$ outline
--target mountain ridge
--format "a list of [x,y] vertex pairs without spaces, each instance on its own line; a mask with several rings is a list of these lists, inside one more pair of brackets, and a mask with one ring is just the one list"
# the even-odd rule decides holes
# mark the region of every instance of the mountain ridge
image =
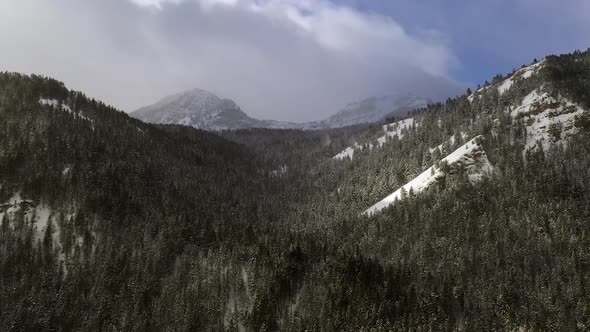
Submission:
[[309,130],[335,128],[379,122],[387,117],[404,115],[408,112],[427,106],[432,100],[409,94],[396,94],[367,98],[360,101],[350,103],[336,113],[323,120],[298,123],[273,120],[262,120],[250,117],[231,99],[221,98],[214,94],[205,90],[195,88],[165,97],[156,103],[138,109],[129,114],[134,117],[150,123],[163,124],[175,124],[191,126],[195,128],[215,131],[231,129],[265,128],[272,129],[305,129]]
[[151,105],[143,107],[130,113],[131,116],[138,118],[146,122],[160,124],[176,124],[190,126],[199,129],[217,130],[232,129],[241,129],[259,126],[278,126],[279,124],[274,122],[255,119],[250,117],[231,99],[221,98],[214,94],[205,90],[195,88],[168,96]]

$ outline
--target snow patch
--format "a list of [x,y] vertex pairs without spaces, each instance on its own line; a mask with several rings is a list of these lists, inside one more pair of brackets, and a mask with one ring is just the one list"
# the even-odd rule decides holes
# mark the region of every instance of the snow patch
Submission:
[[275,177],[279,177],[287,173],[288,169],[287,165],[283,165],[276,169],[271,171],[271,176]]
[[[31,200],[22,199],[20,193],[16,193],[4,204],[0,204],[0,220],[4,219],[4,214],[8,217],[10,221],[13,221],[17,212],[24,210],[26,220],[30,220],[34,225],[33,241],[35,244],[38,240],[42,240],[44,236],[46,227],[51,220],[52,212],[50,208],[43,204],[36,204]],[[53,239],[55,242],[59,237],[59,225],[55,222],[51,225],[54,226]]]
[[398,137],[401,140],[404,136],[404,132],[409,129],[414,125],[414,118],[411,118],[403,120],[390,124],[386,125],[383,127],[385,134],[377,139],[380,147],[386,142],[388,138]]
[[40,105],[47,106],[56,109],[60,109],[74,115],[74,117],[75,117],[88,121],[92,122],[93,121],[89,118],[85,116],[80,112],[73,112],[73,110],[66,104],[58,100],[54,99],[46,99],[42,98],[38,101]]
[[20,207],[20,203],[22,203],[23,199],[21,198],[20,193],[15,193],[6,203],[2,204],[0,204],[0,220],[1,222],[4,217],[4,215],[8,215],[10,218]]
[[[377,138],[377,143],[378,147],[382,147],[389,139],[396,137],[401,140],[404,136],[406,130],[408,130],[414,126],[419,126],[419,123],[415,122],[413,117],[403,120],[389,124],[383,126],[384,135]],[[348,158],[353,158],[354,152],[357,149],[362,150],[364,146],[355,142],[352,146],[348,147],[333,157],[333,159],[342,160]],[[374,147],[373,143],[367,143],[369,148],[371,151]]]
[[354,154],[355,148],[361,148],[361,146],[357,143],[350,147],[348,147],[333,157],[333,159],[342,160],[343,160],[347,158],[353,159],[352,158]]
[[52,237],[54,241],[59,238],[59,225],[51,220],[52,210],[45,206],[39,205],[32,210],[30,210],[26,215],[31,216],[34,212],[36,216],[36,220],[32,220],[35,225],[35,229],[33,241],[35,242],[43,240],[48,223],[51,222],[53,229]]
[[502,82],[498,87],[498,91],[501,95],[508,91],[513,85],[517,81],[523,79],[529,79],[532,75],[537,73],[539,69],[543,66],[544,60],[537,63],[521,69],[515,72],[507,79]]
[[511,78],[504,80],[504,82],[502,82],[498,88],[498,90],[501,96],[503,94],[511,88],[514,82],[515,81]]
[[481,88],[467,97],[472,104],[476,97],[481,98],[483,94],[487,92],[490,87],[496,87],[500,95],[502,95],[511,89],[515,82],[520,80],[527,79],[538,73],[541,68],[543,67],[545,60],[544,60],[537,63],[520,69],[516,71],[508,78],[499,83],[493,85],[489,85]]

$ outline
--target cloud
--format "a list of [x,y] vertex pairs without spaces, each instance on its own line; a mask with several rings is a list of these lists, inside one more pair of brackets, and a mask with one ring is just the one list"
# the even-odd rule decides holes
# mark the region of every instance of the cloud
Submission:
[[350,5],[365,9],[369,7],[380,12],[387,12],[412,35],[418,35],[420,30],[434,29],[436,33],[442,32],[442,38],[450,38],[448,43],[457,57],[461,59],[460,66],[450,70],[453,77],[460,80],[481,83],[499,73],[507,73],[523,64],[530,63],[534,57],[539,58],[552,53],[557,54],[571,52],[576,49],[587,49],[590,45],[590,36],[587,32],[590,28],[590,0],[505,0],[481,1],[455,0],[451,1],[429,0],[412,1],[408,0],[344,0]]
[[[313,40],[319,45],[328,50],[353,56],[358,60],[368,62],[375,58],[386,58],[395,62],[401,62],[422,68],[429,73],[437,75],[447,75],[451,67],[457,65],[457,60],[446,44],[439,39],[422,40],[415,36],[410,36],[399,24],[389,17],[373,13],[364,13],[351,8],[336,5],[329,1],[318,0],[194,0],[205,9],[211,9],[216,6],[236,8],[256,14],[277,24],[290,25],[293,31]],[[142,6],[150,5],[159,8],[165,3],[173,2],[178,4],[183,0],[129,0]]]
[[105,0],[98,2],[67,0],[22,0],[0,3],[0,38],[8,50],[0,53],[0,59],[3,69],[46,74],[65,81],[70,87],[81,90],[129,111],[181,90],[199,87],[236,100],[246,112],[257,117],[287,120],[313,120],[330,115],[347,102],[377,94],[413,92],[439,98],[456,93],[458,85],[449,80],[450,72],[460,64],[447,43],[448,37],[438,31],[426,34],[411,34],[390,17],[321,0]]
[[161,9],[163,5],[168,4],[178,4],[182,2],[182,0],[129,0],[133,3],[141,7],[152,8]]

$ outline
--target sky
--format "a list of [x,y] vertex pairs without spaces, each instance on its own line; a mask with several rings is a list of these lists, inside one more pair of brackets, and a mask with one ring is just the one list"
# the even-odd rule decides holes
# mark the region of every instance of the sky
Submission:
[[63,0],[5,0],[0,2],[0,70],[42,74],[64,81],[69,88],[78,90],[128,112],[156,101],[167,95],[194,88],[200,88],[234,100],[250,115],[258,118],[294,121],[318,120],[333,114],[347,103],[376,95],[410,93],[439,100],[458,94],[499,73],[505,74],[536,58],[590,48],[590,0],[499,0],[489,1],[445,0]]

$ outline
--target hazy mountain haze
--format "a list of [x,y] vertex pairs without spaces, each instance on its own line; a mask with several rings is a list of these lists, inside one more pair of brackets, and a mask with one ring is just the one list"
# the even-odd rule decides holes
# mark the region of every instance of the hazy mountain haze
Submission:
[[0,35],[7,46],[0,56],[3,70],[45,74],[58,77],[128,112],[168,95],[196,87],[203,88],[236,101],[254,117],[302,121],[323,119],[344,104],[370,96],[401,92],[423,93],[432,98],[442,97],[462,91],[463,87],[453,82],[448,72],[459,62],[444,40],[426,40],[408,33],[395,21],[384,15],[356,10],[352,7],[325,1],[201,1],[143,2],[117,1],[83,2],[67,0],[45,1],[25,0],[0,4]]

